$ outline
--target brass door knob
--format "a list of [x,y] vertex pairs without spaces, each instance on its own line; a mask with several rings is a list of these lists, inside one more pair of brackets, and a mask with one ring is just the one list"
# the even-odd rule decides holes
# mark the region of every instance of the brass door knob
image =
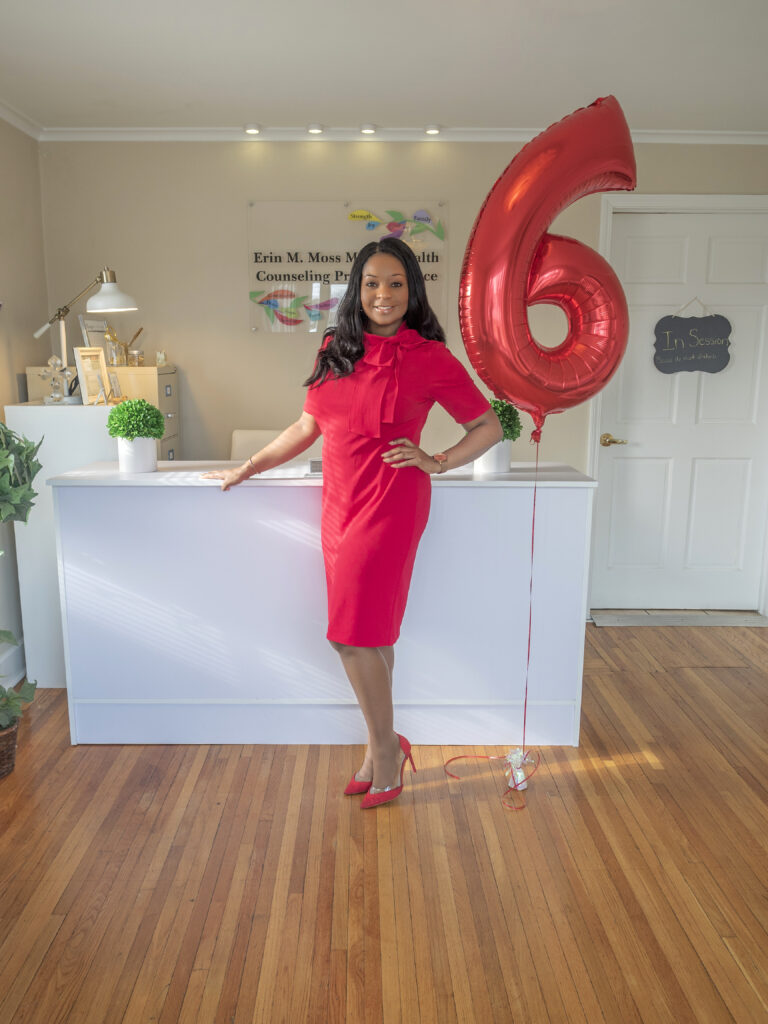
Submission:
[[620,445],[627,444],[628,440],[614,438],[608,431],[600,436],[600,445],[606,447],[618,444]]

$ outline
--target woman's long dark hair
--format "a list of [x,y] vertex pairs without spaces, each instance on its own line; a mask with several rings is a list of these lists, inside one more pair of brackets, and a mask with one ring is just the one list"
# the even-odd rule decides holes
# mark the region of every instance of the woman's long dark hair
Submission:
[[421,268],[411,248],[400,240],[392,238],[384,238],[367,244],[358,252],[351,269],[346,291],[339,304],[336,324],[323,333],[324,347],[319,351],[313,372],[304,383],[308,386],[323,382],[328,376],[343,377],[353,372],[355,364],[364,353],[363,335],[368,321],[362,310],[360,300],[363,268],[373,254],[385,253],[396,257],[405,270],[408,289],[408,305],[404,323],[426,339],[445,342],[444,332],[428,301]]

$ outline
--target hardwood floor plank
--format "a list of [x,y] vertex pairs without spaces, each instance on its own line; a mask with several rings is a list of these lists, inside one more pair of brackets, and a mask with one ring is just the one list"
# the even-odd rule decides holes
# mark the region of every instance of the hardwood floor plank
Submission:
[[501,837],[520,880],[515,882],[523,929],[528,942],[548,1017],[552,1020],[565,1020],[569,1012],[574,1014],[574,1020],[582,1020],[580,1003],[573,987],[573,981],[564,961],[560,940],[540,870],[544,857],[536,832],[533,816],[526,812],[510,812],[500,823],[503,829]]
[[739,628],[729,628],[716,631],[716,641],[742,657],[743,661],[750,666],[765,666],[768,662],[768,638],[763,629]]
[[[330,751],[329,747],[313,747],[308,750],[307,779],[312,781],[313,785],[305,785],[305,791],[312,799],[304,801],[302,813],[308,820],[305,843],[297,843],[294,870],[302,896],[302,912],[294,965],[290,965],[291,973],[286,991],[290,991],[289,1020],[308,1020],[310,1015],[312,974],[314,958],[328,965],[330,950],[330,918],[321,896],[323,889],[324,820],[328,811],[328,786]],[[299,879],[296,866],[303,862],[304,875]]]
[[[382,969],[381,946],[381,912],[379,886],[379,859],[378,836],[380,811],[369,813],[358,808],[358,815],[363,825],[363,861],[362,865],[363,885],[363,959],[362,967],[364,1019],[372,1024],[382,1021]],[[384,816],[388,816],[394,808],[384,808]],[[393,810],[398,814],[401,810],[399,805]]]
[[402,814],[390,816],[388,822],[390,834],[389,839],[393,881],[392,887],[394,918],[394,931],[392,939],[397,956],[398,971],[395,987],[398,996],[397,1005],[398,1016],[392,1019],[406,1021],[417,1021],[420,1015],[417,978],[417,962],[418,958],[416,946],[418,932],[414,925],[409,895],[410,890],[409,867],[407,856],[407,837],[414,829],[414,809],[412,803],[402,809]]
[[[471,840],[475,867],[473,871],[468,849],[463,859],[464,869],[482,889],[482,901],[473,891],[472,902],[477,921],[478,936],[485,977],[503,987],[506,998],[502,998],[500,989],[494,993],[494,1014],[501,1020],[520,1020],[531,1019],[526,1007],[524,975],[525,968],[516,952],[512,931],[520,929],[516,911],[512,923],[507,919],[500,888],[507,881],[497,879],[494,869],[492,840],[487,822],[499,808],[500,798],[505,789],[505,780],[481,763],[475,778],[465,779],[460,785],[466,819],[468,836]],[[530,977],[535,980],[535,972],[530,961]]]
[[240,924],[240,916],[251,854],[250,846],[242,842],[237,849],[237,857],[226,899],[221,914],[220,921],[206,974],[206,982],[197,1014],[197,1021],[216,1021],[218,1010],[222,1003],[222,993],[230,962],[230,956]]
[[[230,758],[218,757],[216,763],[220,781],[214,797],[216,810],[201,807],[199,813],[205,810],[209,818],[207,835],[201,835],[200,843],[201,855],[197,860],[182,900],[189,905],[185,928],[177,914],[175,927],[179,934],[179,944],[172,950],[173,969],[159,1016],[159,1024],[175,1024],[179,1017],[190,977],[206,970],[210,960],[210,951],[220,920],[221,901],[214,902],[215,893],[230,886],[241,836],[242,818],[237,813],[248,764],[238,757],[239,748],[234,747]],[[233,826],[237,826],[236,833],[232,838]]]
[[[304,785],[308,751],[305,745],[292,748],[294,756],[289,780],[290,786],[285,802],[278,806],[283,815],[281,845],[277,858],[261,962],[260,982],[253,1014],[253,1021],[266,1021],[272,1019],[277,974],[281,959],[281,952],[294,959],[297,936],[289,927],[286,934],[289,940],[289,946],[283,947],[284,910],[288,905],[290,890],[295,844],[298,828],[302,792]],[[299,896],[291,900],[290,922],[299,923],[301,904]]]
[[[377,832],[376,836],[378,905],[381,994],[381,1020],[387,1024],[402,1020],[399,987],[399,968],[394,891],[395,880],[392,859],[392,849],[390,827],[392,815],[376,813]],[[366,950],[368,961],[374,952]]]
[[[339,825],[339,812],[342,807],[349,811],[349,799],[340,800],[339,795],[349,779],[344,758],[332,756],[328,747],[322,747],[327,767],[327,784],[323,785],[324,812],[318,808],[319,818],[317,828],[320,833],[320,856],[318,868],[318,890],[314,936],[307,934],[307,941],[311,943],[312,968],[309,993],[308,1023],[320,1024],[331,1019],[331,1005],[338,1011],[338,992],[330,989],[329,978],[335,978],[333,966],[333,931],[334,909],[338,894],[335,888],[336,866],[336,852],[342,830]],[[343,970],[346,976],[346,958]]]
[[[468,989],[464,1007],[457,1000],[457,1015],[460,1020],[471,1020],[475,1017],[488,1021],[494,1020],[491,991],[494,976],[492,971],[486,972],[470,893],[472,888],[471,881],[475,871],[474,859],[466,849],[467,858],[462,858],[462,848],[459,838],[460,829],[465,826],[463,795],[460,791],[449,792],[449,799],[442,801],[442,831],[444,838],[444,867],[449,873],[449,883],[453,898],[453,911],[456,917],[451,916],[451,926],[456,928],[456,939],[462,967],[465,972]],[[498,1001],[498,993],[494,992],[494,1001]]]
[[[507,823],[491,805],[490,800],[487,805],[479,804],[478,810],[493,872],[494,880],[502,915],[508,930],[512,953],[508,970],[514,965],[515,974],[519,977],[520,998],[526,1008],[527,1019],[545,1022],[550,1020],[542,984],[542,979],[536,959],[536,951],[531,942],[527,926],[529,911],[529,901],[524,895],[525,880],[514,853],[507,839]],[[524,812],[503,812],[517,818]]]
[[[4,942],[12,925],[44,881],[50,867],[50,861],[72,830],[72,823],[80,820],[94,796],[98,783],[96,776],[97,765],[105,771],[108,763],[101,754],[84,751],[75,758],[66,757],[66,772],[53,772],[53,778],[62,775],[58,790],[53,780],[41,780],[39,791],[27,794],[21,789],[5,788],[5,779],[2,791],[7,800],[14,800],[14,807],[20,803],[30,809],[28,815],[9,814],[10,827],[3,831],[3,841],[18,852],[18,860],[14,858],[14,867],[0,884],[0,898],[3,902],[4,913],[0,926],[0,942]],[[22,768],[18,768],[9,778],[14,780]]]
[[330,955],[330,968],[328,980],[329,1001],[328,1006],[328,1017],[323,1019],[328,1022],[343,1022],[348,1021],[352,1024],[346,1013],[347,1000],[346,993],[346,982],[348,974],[347,957],[346,951],[333,949]]
[[[87,808],[83,809],[77,828],[66,837],[53,858],[45,875],[19,915],[0,948],[0,962],[11,977],[15,976],[35,948],[39,929],[55,912],[55,908],[75,869],[89,847],[91,835],[97,830],[111,808],[115,793],[119,792],[121,777],[129,771],[136,755],[133,748],[123,748],[117,754],[112,765],[96,788]],[[0,1011],[15,1013],[17,1007],[9,1008],[6,997],[0,1005]]]
[[[269,1024],[292,1024],[291,1007],[292,999],[291,986],[296,975],[303,974],[304,965],[298,963],[296,958],[302,915],[303,897],[299,894],[288,891],[284,901],[276,915],[279,919],[279,946],[277,956],[274,961],[266,963],[266,970],[271,972],[274,980],[272,985],[261,985],[259,995],[264,992],[264,998],[257,1000],[253,1018],[255,1022],[269,1022]],[[271,1006],[268,1002],[271,990]]]
[[755,1024],[768,1014],[768,631],[731,627],[649,627],[586,628],[581,747],[544,749],[519,813],[504,809],[502,763],[468,759],[456,765],[462,781],[447,779],[442,763],[457,753],[506,754],[506,748],[415,748],[418,770],[397,802],[369,813],[341,792],[363,753],[360,746],[70,747],[64,691],[42,691],[24,718],[16,771],[0,782],[0,1020],[5,1024],[129,1024],[133,1021],[181,1024],[389,1022],[536,1024]]
[[258,829],[257,855],[252,859],[251,891],[247,897],[247,942],[244,960],[239,979],[239,988],[234,1014],[236,1024],[251,1024],[259,997],[262,981],[269,985],[271,981],[263,973],[263,960],[273,907],[275,887],[279,872],[284,879],[286,871],[284,864],[281,872],[280,860],[286,820],[285,810],[294,782],[295,749],[291,747],[277,747],[275,751],[272,767],[260,811]]
[[216,773],[217,748],[206,747],[204,760],[195,786],[172,838],[171,850],[178,849],[182,853],[176,862],[176,870],[159,913],[147,952],[147,958],[136,981],[125,1016],[126,1023],[148,1018],[158,1020],[162,1018],[164,1004],[170,993],[172,1001],[178,1000],[178,985],[172,990],[173,976],[178,971],[188,973],[188,947],[184,947],[184,937],[194,910],[194,905],[208,853],[211,836],[218,826],[221,810],[215,795],[218,781]]
[[[347,840],[347,877],[340,882],[342,889],[346,889],[346,898],[342,893],[340,905],[346,905],[347,917],[343,930],[345,938],[347,975],[345,988],[346,994],[345,1021],[365,1021],[365,867],[363,834],[364,814],[351,800],[345,802],[348,831]],[[334,946],[340,941],[334,929]],[[368,815],[369,825],[374,822]]]
[[[473,991],[473,1009],[477,1015],[484,1008],[474,995],[478,986],[485,986],[487,997],[487,1021],[504,1022],[514,1018],[504,974],[505,954],[511,954],[511,943],[499,912],[498,892],[483,885],[483,881],[490,869],[490,863],[478,813],[478,804],[488,799],[489,788],[462,784],[456,787],[451,803],[457,846],[457,863],[466,891],[467,912],[471,927],[462,928],[462,938],[467,959],[470,965],[470,979]],[[512,988],[512,1003],[518,1003],[517,991]]]
[[[571,842],[579,850],[578,861],[589,867],[581,873],[602,926],[610,937],[629,996],[639,1012],[640,1019],[667,1024],[697,1024],[683,992],[645,913],[642,901],[638,899],[614,852],[610,839],[611,819],[615,812],[615,805],[607,793],[574,794],[567,804],[572,827]],[[572,763],[576,752],[564,747],[565,757]],[[586,760],[582,754],[580,761],[584,765]],[[578,785],[583,785],[580,775]]]
[[[413,953],[413,967],[416,989],[416,1003],[411,1005],[411,1014],[403,1019],[420,1020],[439,1020],[432,963],[432,948],[427,906],[424,865],[419,854],[419,804],[416,799],[413,805],[399,822],[403,848],[403,858],[408,887],[398,886],[397,891],[410,910],[410,919],[408,923],[405,911],[398,916],[398,921],[405,929],[408,924]],[[427,776],[427,761],[420,758],[418,768],[420,776]],[[409,998],[413,998],[409,987],[406,991]]]
[[268,808],[282,764],[273,747],[263,746],[255,749],[259,753],[249,757],[249,768],[244,794],[246,800],[244,828],[239,846],[238,861],[244,876],[237,875],[236,891],[229,890],[225,912],[225,929],[223,937],[220,931],[214,953],[215,963],[209,976],[220,980],[220,996],[214,1024],[228,1024],[236,1017],[241,1000],[240,994],[248,951],[253,911],[260,889],[265,857],[271,831],[268,827],[261,827],[262,811],[267,818],[270,813]]
[[[17,1013],[22,1007],[29,1008],[26,1002],[29,990],[33,985],[41,964],[60,929],[65,919],[58,916],[50,916],[37,927],[23,964],[12,972],[4,967],[0,975],[3,980],[2,995],[0,1002],[0,1020],[12,1022],[18,1020]],[[34,1021],[35,1017],[28,1014],[26,1019]],[[42,1022],[43,1018],[37,1018]]]
[[[623,813],[602,821],[602,829],[616,859],[616,870],[621,870],[632,892],[630,897],[643,907],[643,912],[660,954],[655,963],[656,974],[668,969],[667,991],[672,983],[672,973],[685,998],[674,1003],[679,1020],[686,1019],[690,1006],[690,1020],[699,1020],[705,1011],[710,1020],[729,1020],[726,1006],[735,1007],[745,1021],[752,1018],[737,989],[729,989],[727,976],[720,974],[718,956],[712,956],[712,947],[719,945],[718,937],[670,856],[661,861],[656,857],[649,841],[654,831],[654,822],[632,798],[630,790],[617,784],[611,795],[618,808],[624,802]],[[723,984],[728,991],[721,993]]]
[[744,942],[741,936],[731,936],[724,938],[724,944],[740,969],[743,977],[753,991],[762,1009],[759,1016],[754,1017],[756,1021],[768,1018],[768,973],[766,969],[764,952],[755,949],[753,944]]
[[[590,936],[578,903],[581,888],[575,890],[573,884],[574,879],[558,854],[558,848],[562,849],[562,838],[556,818],[551,812],[552,801],[562,801],[553,782],[542,795],[542,800],[537,814],[531,819],[538,836],[538,854],[536,858],[536,869],[547,904],[557,942],[550,940],[550,947],[557,949],[560,958],[555,970],[559,978],[566,977],[569,983],[561,986],[562,999],[570,1020],[590,1022],[601,1017],[600,1001],[585,960],[585,947],[590,945]],[[549,773],[549,768],[545,761],[536,777],[540,779],[539,786],[543,784]]]
[[[419,807],[416,815],[417,855],[416,860],[419,865],[426,938],[429,950],[428,970],[424,975],[418,974],[419,998],[422,1005],[428,1000],[434,1004],[435,1019],[446,1024],[455,1024],[457,1017],[450,972],[447,934],[443,925],[441,904],[444,897],[435,860],[435,849],[440,840],[435,840],[429,817],[429,809],[432,802],[438,798],[443,787],[434,784],[430,789],[430,802]],[[423,990],[428,988],[430,992],[429,997]]]
[[587,1021],[600,1020],[603,1015],[607,1021],[637,1022],[641,1019],[627,983],[611,937],[612,933],[604,925],[590,889],[592,885],[600,885],[604,882],[594,877],[584,878],[579,860],[574,854],[576,843],[572,836],[572,823],[568,816],[565,800],[559,795],[549,795],[544,812],[550,823],[548,831],[552,842],[545,847],[545,854],[551,861],[555,861],[568,882],[570,893],[567,903],[575,945],[572,956],[576,953],[581,957],[586,978],[585,982],[580,982],[582,971],[578,963],[573,969],[581,1006]]

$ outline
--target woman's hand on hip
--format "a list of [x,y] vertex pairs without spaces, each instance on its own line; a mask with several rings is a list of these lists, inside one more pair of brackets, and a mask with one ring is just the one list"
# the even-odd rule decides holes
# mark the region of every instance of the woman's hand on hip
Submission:
[[432,474],[439,471],[439,464],[428,454],[421,449],[409,439],[404,437],[390,441],[388,450],[382,454],[382,459],[394,468],[415,467],[427,474]]

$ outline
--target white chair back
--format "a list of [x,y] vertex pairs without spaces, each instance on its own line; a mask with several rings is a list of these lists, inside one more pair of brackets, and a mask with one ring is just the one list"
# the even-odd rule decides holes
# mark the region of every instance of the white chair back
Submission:
[[[267,428],[251,429],[240,428],[233,430],[231,443],[230,460],[245,461],[249,456],[253,455],[279,436],[283,429],[271,429]],[[321,458],[322,438],[318,438],[310,447],[293,461],[307,461],[311,458]]]

